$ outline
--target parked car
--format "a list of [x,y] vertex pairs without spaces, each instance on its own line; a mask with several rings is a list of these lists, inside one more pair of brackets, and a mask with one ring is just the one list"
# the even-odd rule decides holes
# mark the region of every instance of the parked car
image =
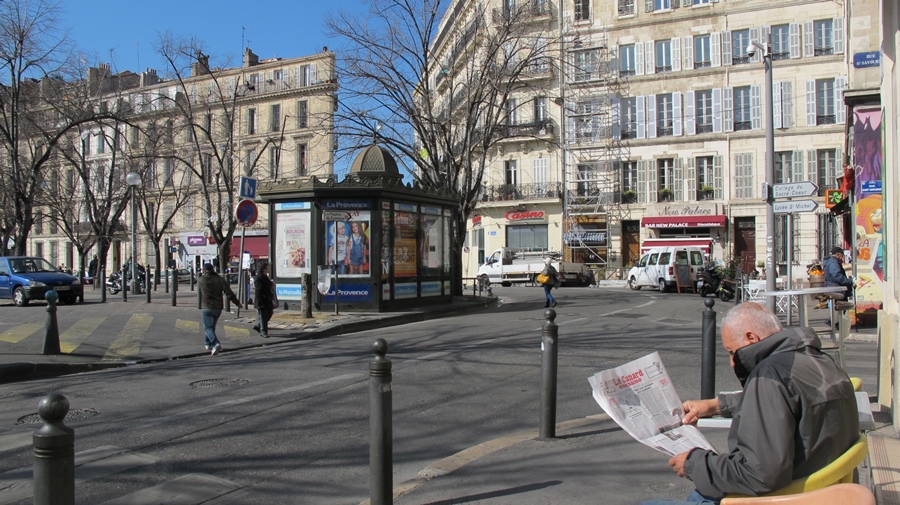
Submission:
[[[179,284],[187,284],[191,283],[191,279],[193,275],[191,271],[185,268],[181,268],[176,270]],[[166,282],[168,277],[168,282],[172,283],[172,274],[170,269],[166,269],[165,274],[160,281],[162,283]],[[152,276],[155,283],[155,271]],[[196,282],[196,277],[193,281]]]
[[83,295],[83,287],[78,278],[60,271],[49,262],[39,257],[17,256],[0,257],[0,298],[12,298],[16,306],[25,306],[32,300],[44,300],[46,292],[54,290],[58,293],[60,301],[67,304],[72,304]]
[[651,248],[641,257],[637,265],[631,268],[627,275],[626,279],[629,287],[634,290],[639,290],[642,286],[656,287],[662,292],[676,286],[675,265],[689,265],[691,269],[691,283],[696,282],[697,276],[706,263],[703,251],[699,247],[679,246],[664,246]]

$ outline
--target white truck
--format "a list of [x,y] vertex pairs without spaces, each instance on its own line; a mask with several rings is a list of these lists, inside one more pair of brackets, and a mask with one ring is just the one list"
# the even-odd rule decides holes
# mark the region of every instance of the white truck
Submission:
[[557,269],[562,285],[569,285],[586,286],[593,283],[593,274],[584,264],[560,261],[560,253],[545,251],[531,252],[503,247],[494,251],[479,268],[476,275],[479,282],[483,286],[487,286],[493,283],[509,286],[513,283],[534,283],[545,266],[544,259],[548,257],[552,260],[551,264]]

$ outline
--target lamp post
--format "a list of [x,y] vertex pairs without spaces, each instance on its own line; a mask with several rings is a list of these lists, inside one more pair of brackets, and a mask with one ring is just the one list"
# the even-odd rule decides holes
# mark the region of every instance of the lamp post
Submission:
[[135,295],[139,294],[139,282],[137,277],[136,262],[136,219],[137,209],[135,201],[135,192],[137,187],[141,185],[141,178],[136,172],[131,172],[126,175],[126,182],[131,189],[131,250],[132,254],[131,261],[131,276],[132,284],[131,293]]
[[[765,70],[766,122],[766,160],[765,183],[766,221],[766,292],[773,293],[776,289],[776,281],[777,275],[775,266],[774,249],[774,236],[775,224],[773,188],[774,180],[774,124],[772,58],[769,50],[770,44],[767,40],[765,46],[752,40],[746,49],[748,55],[752,57],[758,48],[761,53],[761,57]],[[766,307],[774,313],[776,302],[775,296],[766,296]]]

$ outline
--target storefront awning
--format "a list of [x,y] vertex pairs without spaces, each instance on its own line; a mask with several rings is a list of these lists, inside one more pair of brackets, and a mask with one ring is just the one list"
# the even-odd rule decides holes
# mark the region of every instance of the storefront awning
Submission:
[[641,254],[653,247],[664,247],[668,246],[675,247],[696,247],[701,248],[707,255],[710,251],[711,238],[702,238],[688,239],[680,238],[678,239],[646,239],[641,244]]
[[[248,236],[244,238],[244,251],[248,251],[253,258],[259,258],[261,257],[268,258],[269,254],[268,245],[268,236]],[[231,244],[230,255],[233,257],[240,257],[241,236],[233,236]]]
[[711,215],[709,216],[651,216],[642,218],[641,226],[645,228],[680,228],[703,227],[725,227],[726,216],[722,215]]

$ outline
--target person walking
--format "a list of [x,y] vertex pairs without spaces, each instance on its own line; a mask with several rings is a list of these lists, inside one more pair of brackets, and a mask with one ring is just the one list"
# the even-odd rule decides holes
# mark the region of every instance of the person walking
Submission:
[[269,267],[269,263],[262,263],[257,267],[258,272],[253,281],[256,292],[254,299],[254,306],[257,310],[258,314],[258,319],[253,329],[260,333],[263,338],[268,338],[268,323],[273,314],[276,303],[275,286],[272,280],[268,277]]
[[237,306],[241,306],[239,299],[231,289],[227,281],[217,274],[212,264],[206,262],[203,266],[203,273],[199,281],[198,287],[201,304],[202,316],[205,333],[205,345],[207,350],[211,351],[211,355],[217,355],[222,349],[215,332],[215,327],[224,307],[223,295],[228,296],[229,300]]
[[543,283],[543,287],[546,299],[545,308],[553,307],[557,307],[557,302],[551,293],[552,288],[559,286],[559,276],[557,271],[551,263],[551,258],[548,257],[544,259],[545,266],[541,273],[543,275],[547,276],[548,280]]

